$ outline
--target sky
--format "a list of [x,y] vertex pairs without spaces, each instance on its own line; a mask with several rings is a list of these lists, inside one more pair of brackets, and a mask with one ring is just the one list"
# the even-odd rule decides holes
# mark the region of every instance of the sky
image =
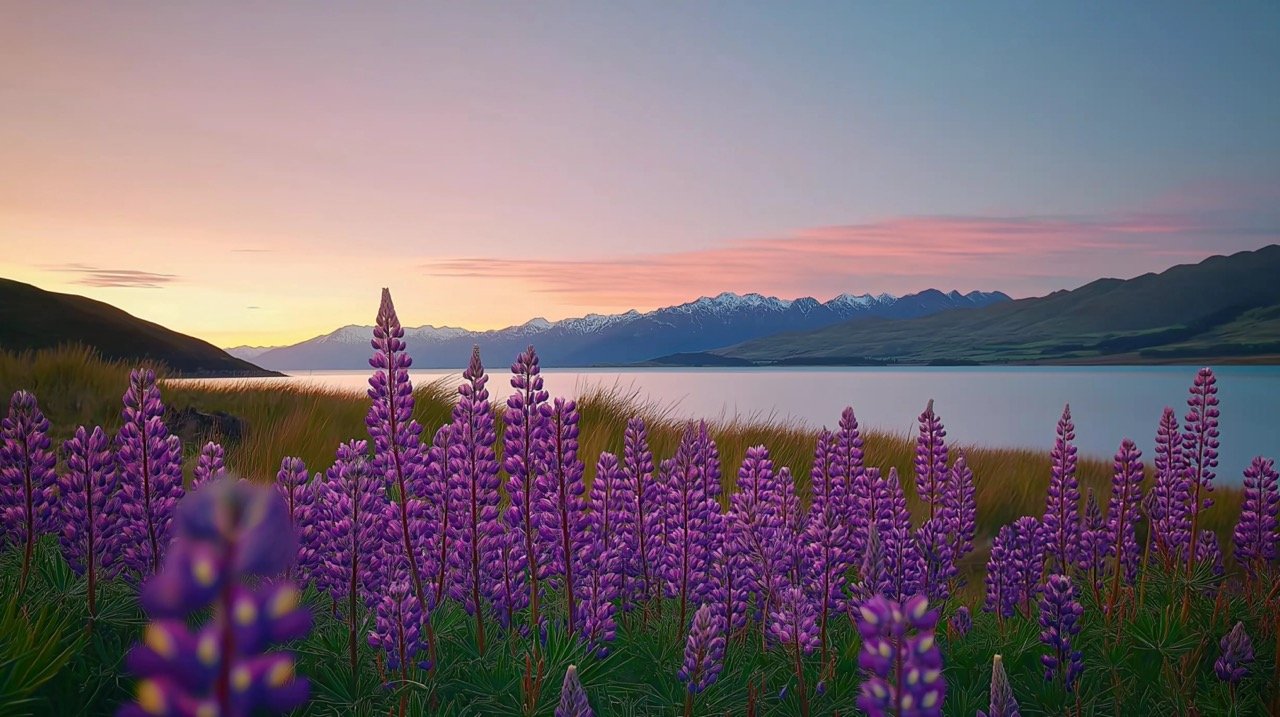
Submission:
[[287,344],[375,317],[381,287],[391,287],[403,323],[495,328],[530,320],[653,308],[727,291],[827,298],[843,293],[997,289],[1021,298],[1074,287],[1103,276],[1125,277],[1280,241],[1280,3],[549,2],[543,3],[72,3],[0,3],[0,276],[91,297],[223,346]]

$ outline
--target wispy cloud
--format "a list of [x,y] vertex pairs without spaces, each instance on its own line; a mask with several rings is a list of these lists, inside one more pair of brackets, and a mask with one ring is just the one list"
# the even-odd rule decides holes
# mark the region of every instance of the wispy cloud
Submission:
[[[730,240],[707,248],[578,259],[452,258],[424,265],[429,275],[485,278],[518,282],[533,290],[576,302],[606,305],[652,305],[722,290],[775,292],[784,295],[830,295],[845,290],[902,292],[942,283],[941,288],[999,288],[1025,293],[1038,293],[1108,275],[1147,271],[1182,261],[1195,261],[1218,249],[1212,237],[1224,237],[1221,250],[1256,247],[1262,243],[1254,227],[1225,220],[1220,215],[1165,212],[1103,217],[970,216],[903,217],[877,222],[808,228],[780,236]],[[1261,239],[1280,237],[1280,226],[1272,224]]]
[[76,263],[68,263],[44,267],[52,271],[76,274],[75,283],[88,286],[104,288],[146,288],[157,289],[177,281],[179,277],[173,274],[149,272],[140,270],[105,268]]

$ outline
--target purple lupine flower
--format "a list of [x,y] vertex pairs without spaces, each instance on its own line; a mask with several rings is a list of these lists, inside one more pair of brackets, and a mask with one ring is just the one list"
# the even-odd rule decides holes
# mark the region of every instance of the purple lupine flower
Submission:
[[883,594],[890,599],[901,601],[921,592],[927,566],[919,545],[912,530],[905,495],[895,470],[891,469],[888,477],[883,483],[886,492],[881,502],[882,516],[876,529],[880,531],[885,559],[885,570],[888,580]]
[[859,655],[859,665],[867,674],[856,705],[873,717],[897,716],[936,717],[941,715],[946,688],[942,673],[942,656],[934,638],[938,612],[929,610],[927,599],[922,596],[911,597],[904,605],[877,595],[862,605],[856,624],[864,642]]
[[[124,716],[213,714],[238,717],[265,712],[288,712],[305,702],[309,688],[306,680],[296,677],[293,657],[289,653],[267,651],[271,646],[303,637],[310,630],[310,613],[299,605],[299,591],[288,581],[264,584],[250,589],[247,578],[276,576],[289,566],[298,550],[283,501],[274,490],[223,477],[192,494],[179,505],[174,521],[177,535],[164,560],[163,569],[146,582],[139,600],[152,618],[141,641],[128,655],[129,670],[140,677],[136,701],[120,710]],[[213,606],[211,621],[193,630],[188,623],[191,616]]]
[[541,411],[548,398],[540,372],[540,361],[532,345],[517,356],[512,366],[510,383],[514,391],[507,400],[503,418],[505,426],[503,437],[503,466],[509,477],[506,487],[509,504],[504,518],[513,535],[509,538],[520,544],[518,549],[512,548],[514,567],[518,572],[527,571],[526,594],[518,600],[511,596],[511,609],[520,609],[526,604],[530,606],[530,625],[541,624],[540,606],[542,595],[541,582],[543,578],[543,550],[540,537],[536,472],[542,464],[542,453],[545,440],[545,420]]
[[33,394],[19,390],[12,395],[7,416],[0,421],[0,514],[0,536],[8,543],[22,546],[23,555],[18,595],[25,591],[35,544],[41,535],[53,529],[52,493],[56,483],[55,456],[50,448],[49,422],[41,411]]
[[895,528],[907,532],[911,532],[911,518],[907,505],[906,496],[897,471],[895,467],[891,467],[888,473],[880,483],[880,490],[876,500],[879,513],[877,520],[877,528],[883,536]]
[[225,450],[220,444],[211,441],[206,443],[202,448],[193,472],[192,485],[193,489],[209,481],[221,477],[226,473],[225,460]]
[[62,524],[60,539],[63,554],[76,574],[87,575],[88,612],[91,618],[96,615],[97,582],[99,577],[109,577],[114,573],[116,556],[117,508],[115,501],[117,478],[108,435],[96,425],[91,432],[81,425],[72,438],[64,443],[67,472],[58,479],[59,497],[57,505]]
[[1191,388],[1182,440],[1183,446],[1183,463],[1187,471],[1189,501],[1190,543],[1186,556],[1188,573],[1193,569],[1197,556],[1196,544],[1198,540],[1200,512],[1212,506],[1213,502],[1209,495],[1213,489],[1214,470],[1218,464],[1219,415],[1216,378],[1212,370],[1206,367],[1199,370]]
[[1075,436],[1069,405],[1067,404],[1057,425],[1055,445],[1051,453],[1051,475],[1048,487],[1043,523],[1047,538],[1047,550],[1050,569],[1059,572],[1066,572],[1068,567],[1077,563],[1081,529],[1079,515],[1080,492],[1076,476],[1077,466],[1077,449],[1072,442]]
[[605,643],[612,641],[616,634],[615,603],[621,592],[622,550],[631,531],[630,520],[621,486],[624,480],[615,454],[602,452],[597,460],[596,473],[590,493],[590,512],[586,521],[590,534],[589,543],[581,555],[584,591],[579,606],[584,638],[596,646],[597,654],[602,656],[608,652]]
[[394,489],[396,504],[394,547],[405,556],[410,586],[421,603],[428,601],[422,562],[418,556],[428,551],[429,537],[422,532],[433,527],[431,522],[420,518],[429,508],[414,504],[426,498],[426,456],[421,437],[423,428],[413,417],[415,400],[408,370],[412,364],[404,338],[404,333],[388,288],[383,288],[370,346],[374,350],[368,362],[374,371],[369,380],[368,396],[371,402],[365,421],[373,446],[371,470]]
[[792,585],[784,589],[772,604],[769,615],[768,634],[788,651],[792,656],[802,714],[808,714],[808,694],[804,679],[803,656],[809,655],[819,648],[821,642],[820,631],[814,604],[799,586]]
[[750,578],[750,562],[745,551],[745,542],[740,534],[741,527],[731,514],[717,512],[713,517],[716,523],[715,536],[713,540],[708,570],[711,588],[708,600],[715,607],[717,617],[723,620],[725,633],[732,633],[744,628],[747,622]]
[[883,595],[890,589],[891,583],[885,564],[883,546],[878,530],[872,525],[868,536],[867,543],[859,568],[859,582],[852,586],[850,600],[845,609],[852,614],[852,610],[876,595]]
[[1024,616],[1030,616],[1032,605],[1036,602],[1043,584],[1043,577],[1045,561],[1045,544],[1043,527],[1035,517],[1025,516],[1013,522],[1006,567],[1009,574],[1008,584],[1012,587],[1013,592],[1012,597],[1014,604],[1020,606]]
[[946,432],[940,419],[933,411],[933,399],[930,399],[925,410],[918,418],[919,432],[916,441],[916,452],[914,462],[917,494],[928,507],[928,518],[933,518],[942,507],[948,479],[948,450],[945,440]]
[[504,518],[496,522],[496,530],[487,543],[487,551],[483,557],[485,565],[483,573],[489,576],[489,583],[486,587],[485,596],[490,602],[501,625],[509,629],[514,623],[515,614],[530,605],[526,571],[525,546],[522,532]]
[[1013,616],[1015,602],[1015,587],[1011,582],[1012,572],[1010,566],[1010,555],[1014,538],[1014,529],[1012,525],[1005,525],[1000,527],[993,542],[986,567],[985,584],[986,590],[983,610],[994,614],[1001,619]]
[[809,521],[802,539],[802,573],[806,591],[819,606],[819,625],[824,664],[826,655],[829,616],[845,609],[844,600],[847,575],[857,555],[851,540],[851,526],[847,516],[849,502],[844,494],[844,483],[829,470],[829,457],[835,445],[834,437],[825,430],[819,439],[811,479],[812,495]]
[[594,717],[594,713],[590,706],[584,689],[577,674],[577,669],[575,665],[570,665],[567,669],[562,685],[559,703],[555,712],[555,717]]
[[1274,461],[1259,456],[1254,458],[1250,466],[1244,472],[1244,498],[1240,517],[1233,535],[1236,559],[1255,579],[1265,566],[1277,559],[1277,542],[1280,538],[1277,532],[1277,517],[1280,512],[1280,487],[1277,482],[1280,477],[1274,467]]
[[830,461],[830,480],[844,490],[846,505],[845,510],[850,526],[850,544],[855,551],[863,550],[867,541],[870,525],[874,518],[874,499],[872,495],[871,483],[864,464],[864,443],[853,407],[846,407],[842,412],[834,445],[827,448],[827,454]]
[[182,455],[180,439],[170,435],[163,421],[164,408],[154,373],[151,369],[136,369],[131,372],[129,386],[123,397],[123,424],[116,438],[116,451],[120,484],[121,545],[124,564],[145,578],[158,570],[163,553],[167,546],[174,507],[183,494]]
[[945,602],[951,595],[950,582],[957,574],[952,545],[952,537],[942,517],[942,516],[926,520],[916,533],[917,548],[924,564],[924,569],[921,579],[921,591],[933,602]]
[[1140,518],[1141,490],[1143,471],[1140,452],[1132,440],[1124,439],[1115,457],[1111,497],[1108,505],[1107,518],[1109,554],[1115,557],[1112,592],[1108,602],[1108,609],[1113,608],[1118,597],[1122,576],[1127,578],[1133,574],[1139,555],[1136,539],[1136,524]]
[[1042,629],[1040,639],[1051,650],[1041,658],[1045,668],[1045,681],[1051,681],[1061,675],[1066,691],[1073,691],[1077,679],[1083,668],[1083,653],[1073,648],[1073,638],[1080,632],[1083,609],[1079,602],[1076,589],[1070,578],[1062,574],[1049,575],[1040,604],[1039,622]]
[[1001,655],[997,654],[993,656],[993,666],[990,689],[989,707],[987,712],[978,711],[978,717],[1021,717],[1019,705],[1014,695],[1006,673]]
[[303,501],[303,496],[309,477],[305,464],[301,458],[287,456],[282,459],[280,468],[276,477],[276,486],[287,507],[287,511],[291,524],[297,526],[299,521],[299,508]]
[[791,583],[799,585],[801,581],[800,562],[802,558],[802,537],[807,525],[808,517],[800,500],[792,471],[789,467],[783,466],[775,473],[775,479],[778,490],[775,494],[778,500],[778,510],[781,517],[784,552],[784,567]]
[[957,609],[950,621],[950,625],[955,634],[959,637],[964,637],[972,628],[973,624],[971,612],[967,606],[961,605]]
[[1254,652],[1251,640],[1242,623],[1238,621],[1230,632],[1222,638],[1219,644],[1220,648],[1220,655],[1214,664],[1214,671],[1219,679],[1234,686],[1250,674],[1248,665],[1254,660]]
[[1110,544],[1107,526],[1092,488],[1087,490],[1086,508],[1082,522],[1081,543],[1078,553],[1078,566],[1084,573],[1095,591],[1100,590],[1107,571],[1106,560],[1110,553]]
[[367,458],[367,441],[354,440],[339,446],[336,463],[328,470],[328,480],[324,482],[323,503],[317,501],[316,512],[322,512],[326,543],[322,557],[325,576],[322,582],[327,586],[334,601],[346,598],[350,661],[353,677],[357,674],[357,642],[362,606],[369,609],[378,603],[385,580],[381,563],[387,555],[388,523],[394,509],[388,501],[383,480],[372,475]]
[[426,549],[418,554],[420,574],[429,576],[434,586],[428,592],[428,608],[433,608],[443,600],[448,590],[450,543],[450,486],[454,481],[450,458],[454,451],[453,446],[457,440],[457,432],[453,423],[445,423],[437,429],[427,456],[427,464],[424,480],[424,499],[421,503],[423,510],[416,518],[422,523],[418,527],[426,542]]
[[722,491],[721,480],[721,467],[718,447],[710,435],[709,428],[705,421],[699,421],[695,449],[703,485],[703,492],[708,499],[717,500]]
[[295,566],[298,582],[303,587],[314,581],[318,590],[332,594],[334,586],[329,583],[329,575],[324,566],[324,557],[329,540],[328,525],[328,492],[330,488],[323,475],[317,473],[314,479],[304,482],[298,491],[294,508],[294,524],[298,534],[299,550]]
[[573,636],[579,626],[577,600],[583,589],[580,558],[591,538],[583,493],[583,463],[578,457],[579,413],[575,401],[556,398],[552,404],[543,404],[541,411],[547,424],[547,442],[543,457],[543,465],[538,472],[538,486],[541,539],[547,550],[545,558],[545,577],[558,581],[565,598],[567,630]]
[[678,678],[686,683],[688,692],[692,694],[697,694],[703,691],[717,680],[722,669],[726,645],[725,628],[724,621],[711,604],[704,604],[695,612],[685,645],[683,664],[678,672]]
[[[1197,543],[1197,550],[1196,563],[1204,565],[1209,565],[1211,574],[1215,577],[1221,577],[1225,571],[1224,561],[1217,534],[1213,531],[1205,529],[1200,531],[1199,539]],[[1127,577],[1132,583],[1133,577],[1131,572]]]
[[430,669],[430,661],[423,656],[424,649],[423,638],[427,621],[427,613],[408,582],[408,560],[402,556],[396,556],[391,580],[385,593],[381,596],[375,609],[374,627],[367,637],[368,644],[376,649],[381,649],[386,655],[385,665],[388,672],[399,673],[399,680],[404,681],[409,679],[410,670],[414,668]]
[[786,555],[786,547],[782,542],[782,520],[778,505],[776,481],[768,449],[763,446],[748,447],[738,474],[737,489],[730,499],[730,520],[734,522],[734,533],[740,541],[749,566],[747,573],[752,592],[757,596],[757,607],[763,619],[767,619],[769,606],[782,587],[784,578],[782,562]]
[[966,458],[962,451],[957,451],[944,497],[943,512],[946,521],[947,531],[952,536],[952,546],[953,560],[957,562],[973,551],[973,542],[976,531],[976,492],[972,470],[968,467]]
[[500,502],[498,468],[495,450],[496,432],[486,384],[488,379],[481,362],[479,348],[475,347],[468,367],[463,374],[463,382],[459,389],[460,398],[453,411],[455,441],[449,459],[451,481],[448,507],[451,550],[449,554],[450,595],[476,618],[477,645],[481,655],[486,651],[482,596],[494,577],[486,574],[484,557],[494,550],[491,546],[501,535],[498,508]]
[[643,419],[629,419],[624,435],[623,473],[622,494],[628,505],[627,511],[632,517],[634,528],[631,548],[624,556],[623,608],[628,609],[636,603],[647,600],[655,594],[657,566],[660,562],[661,546],[665,536],[657,532],[661,500],[657,485],[653,478],[654,467],[652,454],[649,448],[646,427]]
[[1189,486],[1184,460],[1182,441],[1177,417],[1173,409],[1165,407],[1157,432],[1154,457],[1155,477],[1150,506],[1151,527],[1156,550],[1166,568],[1172,567],[1189,544],[1190,521],[1189,516]]
[[714,500],[705,495],[705,456],[696,431],[688,425],[677,450],[667,486],[667,497],[665,505],[667,512],[668,546],[662,568],[666,596],[679,599],[679,624],[683,627],[686,623],[689,605],[705,602],[709,588],[708,571],[714,515],[719,512]]

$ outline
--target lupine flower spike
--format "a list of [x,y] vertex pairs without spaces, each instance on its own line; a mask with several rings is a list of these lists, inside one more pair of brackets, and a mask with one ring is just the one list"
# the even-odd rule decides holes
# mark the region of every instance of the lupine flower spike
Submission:
[[1077,449],[1072,443],[1075,436],[1069,405],[1064,410],[1057,427],[1057,436],[1051,456],[1051,473],[1043,522],[1047,537],[1048,557],[1050,570],[1065,573],[1079,561],[1080,525],[1079,513],[1080,493],[1076,474],[1077,466]]
[[117,529],[117,507],[115,503],[117,477],[107,434],[98,426],[91,432],[81,425],[72,438],[64,444],[67,472],[59,478],[60,497],[58,505],[63,527],[60,536],[63,554],[76,572],[87,577],[87,608],[91,620],[96,614],[96,596],[98,579],[112,575],[115,568]]
[[505,426],[503,437],[503,465],[509,477],[506,485],[509,504],[504,519],[517,540],[523,544],[516,561],[516,567],[527,571],[527,594],[518,604],[513,600],[513,609],[530,605],[530,626],[541,625],[540,610],[543,574],[542,547],[539,524],[541,516],[536,480],[537,472],[543,465],[542,452],[545,440],[544,419],[541,409],[550,395],[543,388],[539,359],[533,347],[529,346],[512,364],[510,383],[514,391],[507,400],[503,418]]
[[862,605],[858,621],[858,629],[864,641],[859,656],[859,665],[867,674],[856,705],[873,717],[936,717],[941,716],[946,687],[942,674],[942,659],[934,634],[938,614],[929,609],[927,599],[922,596],[911,597],[905,605],[877,596]]
[[39,408],[35,396],[27,391],[16,391],[11,398],[8,414],[0,423],[0,514],[3,521],[0,532],[6,543],[21,546],[23,558],[17,595],[24,593],[30,570],[34,547],[38,537],[52,529],[51,499],[56,480],[54,469],[56,459],[50,448],[49,422]]
[[1014,695],[1005,670],[1003,666],[1002,656],[997,654],[993,656],[993,665],[990,689],[989,707],[987,712],[978,710],[977,717],[1021,717],[1019,705]]
[[925,410],[918,418],[919,430],[916,442],[915,473],[917,492],[921,499],[928,507],[928,518],[932,520],[943,505],[943,497],[946,491],[949,476],[947,468],[948,462],[948,450],[945,440],[946,432],[940,419],[934,412],[932,399],[930,399]]
[[687,687],[685,707],[685,717],[692,717],[694,697],[716,681],[722,669],[726,643],[723,619],[711,604],[704,604],[695,613],[685,646],[683,663],[678,673],[678,678],[685,682]]
[[220,444],[213,442],[207,442],[202,448],[193,472],[192,485],[193,489],[205,483],[223,476],[226,472],[225,463],[225,450]]
[[1277,482],[1279,478],[1273,460],[1255,457],[1244,473],[1244,499],[1241,514],[1234,532],[1235,555],[1237,562],[1245,568],[1251,578],[1256,580],[1277,557],[1277,543],[1280,537],[1277,531],[1277,517],[1280,512],[1280,489]]
[[578,456],[579,415],[575,401],[556,398],[552,404],[543,404],[541,410],[547,429],[547,442],[538,476],[540,542],[546,547],[545,577],[559,579],[564,598],[568,633],[574,636],[579,625],[577,601],[583,590],[581,556],[590,539],[583,484],[584,465]]
[[116,438],[120,491],[122,557],[129,568],[145,578],[158,570],[165,549],[169,543],[169,533],[174,507],[183,494],[180,439],[169,434],[163,422],[164,409],[154,373],[151,369],[137,369],[131,372],[129,386],[123,398],[123,424]]
[[[284,713],[304,703],[309,689],[306,680],[296,677],[293,657],[287,653],[267,651],[270,646],[302,637],[310,630],[310,614],[299,603],[299,592],[290,582],[264,583],[250,589],[247,578],[276,576],[288,567],[296,553],[296,539],[287,518],[285,505],[274,490],[227,478],[214,481],[181,502],[175,520],[177,535],[165,558],[162,570],[144,585],[140,601],[152,618],[141,643],[128,654],[128,668],[141,678],[137,687],[137,700],[121,709],[122,717],[210,715],[241,717],[264,712]],[[212,621],[194,630],[188,624],[189,617],[212,605]]]
[[1189,483],[1190,545],[1186,555],[1188,575],[1196,562],[1200,513],[1214,503],[1208,496],[1213,490],[1214,469],[1218,466],[1219,429],[1219,416],[1216,377],[1210,368],[1203,368],[1198,372],[1191,388],[1182,440],[1183,446],[1183,464],[1186,469]]
[[1040,605],[1041,641],[1051,649],[1049,653],[1042,656],[1046,682],[1060,676],[1067,691],[1073,691],[1077,679],[1083,668],[1083,657],[1081,651],[1073,649],[1073,639],[1081,630],[1080,619],[1084,611],[1077,598],[1075,586],[1067,575],[1056,574],[1049,576]]
[[1227,683],[1231,687],[1233,698],[1236,685],[1250,674],[1248,665],[1254,660],[1254,653],[1252,643],[1249,636],[1241,622],[1237,622],[1230,632],[1222,638],[1219,644],[1220,654],[1214,665],[1214,670],[1219,680]]
[[567,669],[562,686],[559,704],[555,712],[555,717],[594,717],[594,713],[589,705],[585,691],[578,676],[576,666],[570,665]]
[[769,634],[775,641],[784,646],[791,653],[802,715],[808,715],[808,698],[803,661],[804,656],[811,655],[820,645],[819,627],[815,607],[800,587],[793,586],[783,590],[770,612]]
[[1136,540],[1136,524],[1140,517],[1141,483],[1143,476],[1143,467],[1140,459],[1141,453],[1130,439],[1125,439],[1115,457],[1111,499],[1108,506],[1107,519],[1109,551],[1115,558],[1112,590],[1107,603],[1108,616],[1117,603],[1122,578],[1131,583],[1138,564],[1139,549]]

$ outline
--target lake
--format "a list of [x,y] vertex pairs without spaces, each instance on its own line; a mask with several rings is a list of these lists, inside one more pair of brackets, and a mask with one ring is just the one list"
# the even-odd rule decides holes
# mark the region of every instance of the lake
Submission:
[[[1148,461],[1162,408],[1171,405],[1182,419],[1196,368],[1187,366],[1147,367],[844,367],[729,369],[544,369],[545,386],[554,395],[577,395],[594,387],[613,388],[668,408],[676,417],[771,419],[834,427],[844,406],[853,405],[862,426],[906,435],[915,431],[915,419],[931,397],[946,426],[949,441],[962,444],[1027,447],[1049,451],[1063,404],[1070,402],[1081,454],[1110,457],[1124,437],[1135,439]],[[1280,458],[1280,366],[1230,366],[1216,369],[1221,407],[1219,482],[1237,483],[1253,455]],[[238,380],[263,386],[285,383],[323,386],[362,393],[367,387],[368,370],[360,371],[297,371],[284,378]],[[460,381],[459,372],[427,369],[412,371],[414,381]],[[505,369],[490,377],[490,394],[502,399],[510,391]],[[190,379],[196,382],[226,382],[238,379]]]

